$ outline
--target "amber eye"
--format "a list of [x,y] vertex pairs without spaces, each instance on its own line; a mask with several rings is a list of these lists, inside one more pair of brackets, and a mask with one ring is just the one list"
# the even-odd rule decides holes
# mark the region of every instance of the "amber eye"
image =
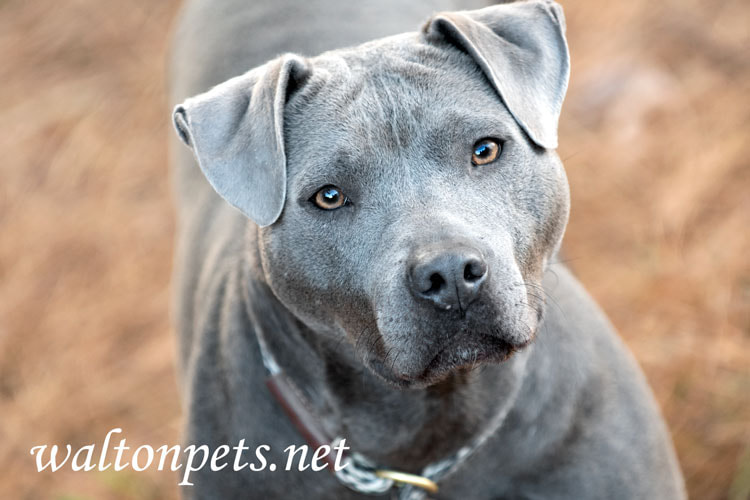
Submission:
[[472,164],[477,165],[484,165],[492,162],[497,159],[502,149],[499,141],[489,138],[485,138],[477,142],[473,147],[472,160]]
[[310,199],[319,208],[325,210],[335,210],[349,203],[348,199],[338,187],[331,185],[327,185],[317,191],[315,195]]

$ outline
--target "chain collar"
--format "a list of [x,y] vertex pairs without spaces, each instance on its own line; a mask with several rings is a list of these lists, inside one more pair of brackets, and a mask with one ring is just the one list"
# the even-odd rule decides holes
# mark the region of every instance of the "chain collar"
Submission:
[[[427,465],[422,471],[421,476],[379,467],[373,462],[359,453],[350,452],[342,460],[344,467],[337,471],[331,464],[331,469],[338,481],[351,490],[368,495],[382,495],[391,491],[397,500],[426,500],[428,493],[436,493],[438,489],[438,482],[452,474],[498,430],[510,408],[509,404],[495,415],[487,428],[458,451],[439,461]],[[333,448],[345,438],[339,436],[324,441],[324,433],[317,428],[311,429],[308,422],[312,413],[311,406],[302,393],[283,372],[269,348],[259,328],[255,331],[264,367],[269,374],[267,384],[271,392],[311,446],[316,448],[323,444],[328,444]],[[278,390],[277,386],[282,379],[287,393]],[[520,387],[520,383],[511,396],[514,400]],[[308,418],[301,418],[300,413],[308,414]]]

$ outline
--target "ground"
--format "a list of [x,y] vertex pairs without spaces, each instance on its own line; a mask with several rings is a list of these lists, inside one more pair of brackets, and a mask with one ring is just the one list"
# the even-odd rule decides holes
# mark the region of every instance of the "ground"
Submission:
[[[176,3],[169,1],[110,2],[89,0],[0,0],[0,152],[0,448],[0,499],[176,499],[176,478],[170,472],[35,472],[28,449],[39,443],[98,443],[110,428],[121,427],[130,444],[177,443],[181,419],[173,367],[175,346],[168,313],[174,217],[168,176],[166,143],[171,133],[165,87],[166,49]],[[565,243],[565,260],[602,305],[644,369],[669,424],[692,499],[746,499],[750,493],[750,147],[750,61],[748,57],[750,4],[742,1],[673,0],[579,1],[565,3],[573,65],[571,84],[560,127],[560,149],[572,186],[572,216]]]

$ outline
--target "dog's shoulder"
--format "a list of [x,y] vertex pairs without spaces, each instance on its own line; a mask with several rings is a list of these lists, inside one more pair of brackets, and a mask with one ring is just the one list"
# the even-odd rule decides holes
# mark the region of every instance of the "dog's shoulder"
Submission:
[[[518,474],[515,484],[525,491],[543,492],[546,499],[552,490],[555,498],[601,498],[602,492],[609,498],[684,498],[675,454],[658,408],[644,376],[627,347],[599,307],[567,268],[557,265],[551,268],[544,280],[547,302],[545,319],[537,338],[530,362],[535,368],[530,371],[519,400],[504,427],[501,438],[513,451]],[[534,465],[524,471],[524,463]],[[664,479],[674,477],[673,483]]]

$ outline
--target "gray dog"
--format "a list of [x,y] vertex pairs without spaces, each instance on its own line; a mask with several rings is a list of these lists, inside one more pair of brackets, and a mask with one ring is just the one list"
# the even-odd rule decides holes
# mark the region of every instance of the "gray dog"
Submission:
[[[185,441],[215,447],[244,439],[254,446],[267,444],[265,459],[280,470],[198,470],[182,493],[189,498],[366,498],[365,492],[407,498],[479,499],[606,498],[671,499],[685,497],[683,482],[665,426],[644,377],[602,313],[571,274],[555,261],[569,213],[569,190],[563,167],[556,153],[558,120],[570,73],[562,9],[552,1],[536,0],[440,14],[435,12],[484,7],[445,0],[401,2],[196,0],[188,3],[180,17],[173,56],[172,91],[178,135],[188,147],[174,147],[174,172],[179,210],[179,238],[175,270],[180,383],[187,421]],[[283,470],[286,447],[306,443],[342,437],[349,448],[343,472]]]

